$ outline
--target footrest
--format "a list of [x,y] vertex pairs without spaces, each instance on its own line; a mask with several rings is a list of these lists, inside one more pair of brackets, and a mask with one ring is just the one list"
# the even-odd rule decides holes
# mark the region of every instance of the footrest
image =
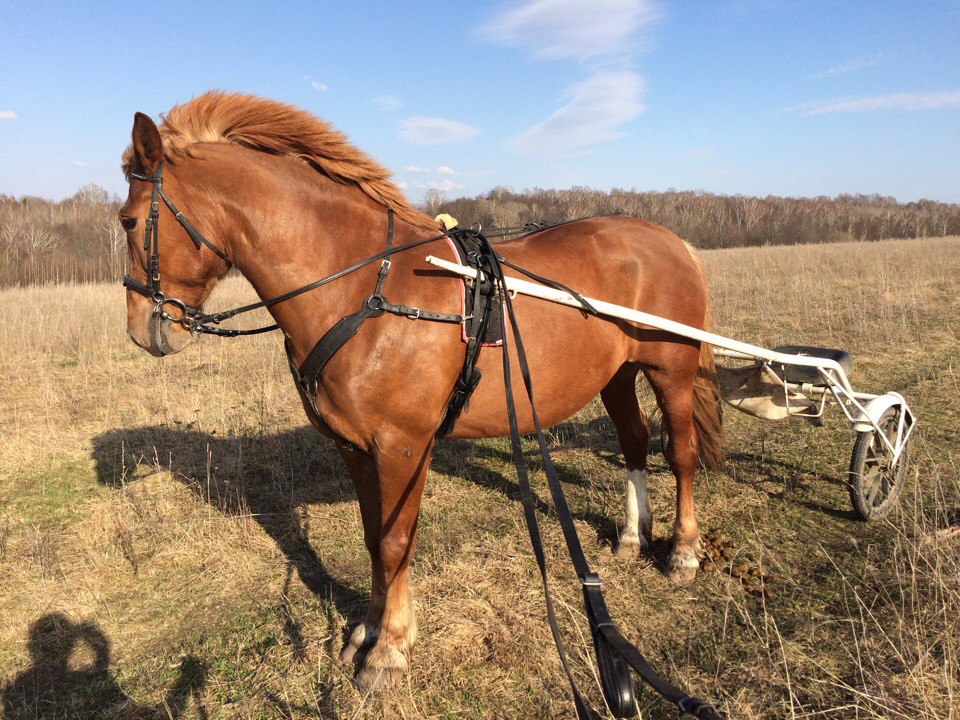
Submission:
[[[848,376],[851,372],[851,361],[850,354],[844,350],[808,346],[789,345],[774,348],[773,352],[796,355],[802,355],[833,360],[839,364]],[[818,386],[825,386],[825,382],[817,369],[812,367],[789,365],[778,363],[771,363],[770,367],[776,374],[790,383],[808,383]]]

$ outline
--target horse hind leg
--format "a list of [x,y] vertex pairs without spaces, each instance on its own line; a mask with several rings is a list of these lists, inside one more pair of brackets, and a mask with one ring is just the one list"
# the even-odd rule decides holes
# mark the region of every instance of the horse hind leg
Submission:
[[624,524],[620,534],[616,551],[617,558],[623,560],[633,559],[642,551],[648,550],[652,542],[652,515],[646,485],[646,469],[649,433],[649,427],[637,400],[635,382],[639,367],[635,365],[625,364],[601,392],[601,399],[616,428],[626,467]]
[[673,345],[670,351],[672,358],[644,371],[656,395],[668,436],[665,455],[677,482],[676,516],[673,534],[673,546],[667,562],[666,577],[676,584],[688,584],[695,579],[703,551],[699,536],[693,498],[693,482],[698,460],[698,443],[693,414],[694,400],[694,384],[698,363],[698,349],[685,345]]

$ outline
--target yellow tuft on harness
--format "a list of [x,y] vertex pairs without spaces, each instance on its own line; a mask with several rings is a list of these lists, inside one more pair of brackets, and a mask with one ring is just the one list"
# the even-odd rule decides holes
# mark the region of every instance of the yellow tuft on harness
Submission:
[[448,231],[453,229],[458,225],[458,221],[450,215],[445,213],[443,213],[436,216],[435,220],[440,228]]

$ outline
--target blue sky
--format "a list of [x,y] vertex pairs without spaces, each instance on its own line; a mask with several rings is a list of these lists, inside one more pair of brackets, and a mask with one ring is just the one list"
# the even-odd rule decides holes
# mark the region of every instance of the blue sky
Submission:
[[0,3],[0,193],[61,198],[90,181],[119,193],[125,189],[118,163],[136,110],[157,114],[210,88],[249,92],[297,104],[328,120],[390,169],[412,200],[419,201],[428,187],[443,188],[448,197],[482,192],[494,186],[697,189],[715,192],[804,196],[850,192],[960,202],[960,1],[912,2],[777,1],[520,0],[515,2],[115,3],[5,2]]

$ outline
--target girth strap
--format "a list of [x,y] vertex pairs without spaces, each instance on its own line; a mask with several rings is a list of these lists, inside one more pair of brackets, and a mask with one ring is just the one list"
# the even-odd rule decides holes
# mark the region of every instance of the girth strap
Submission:
[[477,269],[479,274],[473,284],[472,312],[465,322],[466,348],[463,366],[457,379],[443,418],[435,434],[439,438],[449,435],[462,412],[469,411],[469,400],[481,381],[483,375],[476,367],[482,345],[481,340],[489,323],[491,304],[501,302],[490,272],[491,259],[488,254],[493,252],[487,240],[478,230],[455,228],[450,234],[464,257],[463,261]]

